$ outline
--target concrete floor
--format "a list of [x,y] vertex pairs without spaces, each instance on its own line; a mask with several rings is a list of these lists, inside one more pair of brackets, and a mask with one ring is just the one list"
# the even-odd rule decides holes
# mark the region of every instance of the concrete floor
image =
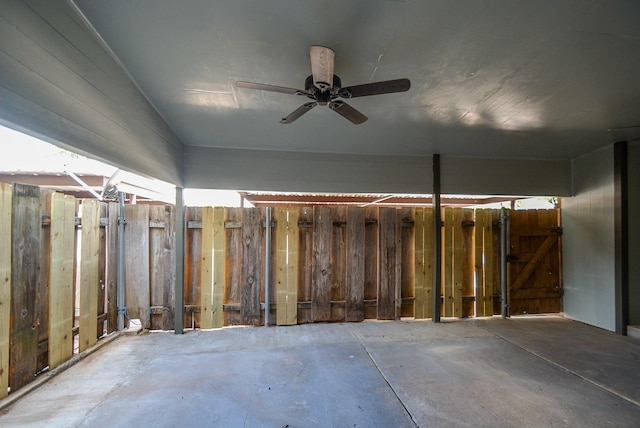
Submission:
[[223,427],[493,427],[606,427],[640,427],[640,341],[620,336],[557,317],[544,316],[502,320],[498,318],[448,321],[438,325],[425,321],[322,324],[267,328],[243,327],[181,334],[157,333],[119,338],[0,411],[0,426],[23,427],[146,427],[218,426]]

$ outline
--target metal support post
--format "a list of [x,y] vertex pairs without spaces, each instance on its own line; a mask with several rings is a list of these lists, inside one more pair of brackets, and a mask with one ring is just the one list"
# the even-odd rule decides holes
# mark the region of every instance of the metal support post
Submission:
[[432,200],[433,204],[434,234],[434,257],[433,280],[433,314],[432,321],[438,324],[441,320],[441,295],[442,273],[442,227],[440,190],[440,154],[433,154],[433,196]]
[[118,192],[119,209],[118,222],[118,255],[117,278],[117,329],[120,330],[124,329],[124,324],[125,298],[124,251],[124,232],[126,220],[125,217],[125,194],[122,192]]
[[264,325],[267,326],[269,325],[270,300],[270,272],[271,250],[271,207],[266,207],[266,218],[265,241],[265,302]]
[[500,215],[501,248],[501,314],[503,319],[509,317],[508,291],[507,264],[507,260],[509,244],[508,242],[509,234],[509,214],[506,208],[502,207]]

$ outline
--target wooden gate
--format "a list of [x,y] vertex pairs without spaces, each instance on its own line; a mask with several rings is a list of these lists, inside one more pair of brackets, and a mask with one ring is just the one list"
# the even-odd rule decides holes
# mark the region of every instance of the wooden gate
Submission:
[[552,210],[531,210],[521,211],[511,210],[510,217],[510,249],[508,257],[508,275],[510,310],[510,314],[515,314],[553,313],[562,311],[561,240],[560,209]]

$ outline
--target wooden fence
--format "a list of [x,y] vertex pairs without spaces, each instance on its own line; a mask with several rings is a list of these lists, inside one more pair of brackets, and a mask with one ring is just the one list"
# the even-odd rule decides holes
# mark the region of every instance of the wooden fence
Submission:
[[[433,216],[430,208],[406,208],[317,206],[272,209],[269,219],[265,208],[186,208],[184,322],[187,327],[210,328],[239,324],[262,325],[268,307],[271,324],[284,325],[329,321],[395,320],[401,317],[430,318],[432,314],[433,248]],[[0,183],[0,398],[32,381],[39,372],[56,367],[117,329],[118,204],[71,197],[26,185]],[[499,312],[499,210],[447,208],[443,210],[443,277],[441,314],[446,317],[488,316]],[[174,328],[176,246],[174,207],[161,205],[126,205],[124,238],[126,315],[143,323],[145,328],[170,330]],[[555,213],[529,214],[526,224],[513,230],[533,236],[518,239],[523,252],[511,270],[518,275],[515,297],[535,297],[536,308],[559,294],[560,280],[540,282],[532,272],[541,264],[548,270],[560,265],[552,251],[559,252],[559,229],[552,221]],[[265,304],[265,263],[270,267],[269,305]],[[269,252],[266,248],[266,226],[271,230]],[[541,250],[532,245],[539,241]]]
[[[335,207],[275,208],[268,220],[271,227],[269,310],[272,323],[284,325],[326,321],[360,321],[364,319],[394,320],[403,317],[428,318],[432,316],[433,248],[433,217],[431,208]],[[185,325],[197,328],[210,328],[239,324],[262,325],[264,321],[266,244],[265,240],[266,208],[187,208],[185,295]],[[480,210],[445,208],[443,219],[443,259],[442,316],[449,317],[487,316],[495,313],[500,280],[498,210]]]
[[[94,345],[99,338],[117,329],[117,314],[118,204],[86,199],[80,200],[33,186],[0,183],[0,398],[26,385],[45,369],[52,369]],[[133,285],[127,298],[130,303],[129,316],[146,321],[149,328],[173,329],[173,293],[175,280],[174,207],[136,205],[125,207],[129,219],[125,230],[126,282]],[[150,315],[151,303],[161,308]]]

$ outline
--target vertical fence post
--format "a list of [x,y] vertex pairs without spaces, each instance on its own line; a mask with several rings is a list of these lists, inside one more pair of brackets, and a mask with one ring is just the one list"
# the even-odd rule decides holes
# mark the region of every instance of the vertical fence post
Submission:
[[125,216],[124,200],[125,196],[124,192],[119,192],[118,197],[119,201],[118,228],[118,250],[117,295],[117,329],[120,330],[124,329],[125,292],[124,283],[124,238]]

